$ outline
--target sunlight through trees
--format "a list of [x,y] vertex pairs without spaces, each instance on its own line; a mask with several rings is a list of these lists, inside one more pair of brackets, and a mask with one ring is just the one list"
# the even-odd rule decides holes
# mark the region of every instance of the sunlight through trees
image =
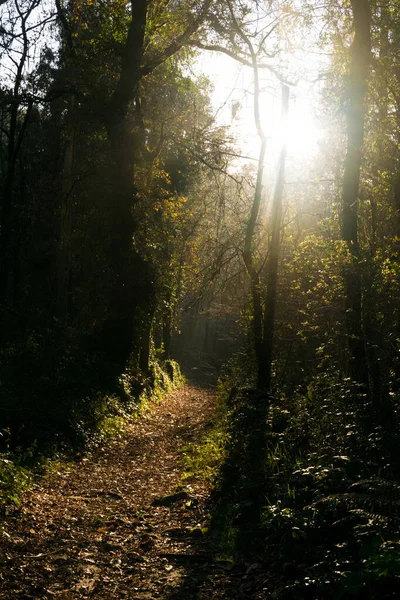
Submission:
[[[84,449],[111,413],[132,410],[151,390],[168,387],[179,362],[186,374],[220,381],[227,465],[218,482],[229,498],[233,529],[242,520],[260,543],[281,548],[284,564],[294,564],[289,580],[297,599],[309,585],[315,597],[366,597],[388,597],[398,583],[398,524],[387,520],[398,512],[398,448],[400,381],[400,33],[398,0],[349,0],[319,4],[298,0],[108,0],[1,0],[0,5],[0,472],[11,483],[31,456]],[[330,532],[335,559],[313,535],[325,529]],[[305,557],[304,573],[287,545],[288,536]],[[362,528],[366,527],[368,557],[360,567]],[[10,501],[12,484],[0,484],[0,499]],[[393,497],[389,508],[380,501],[385,485]],[[325,581],[333,581],[334,593],[326,595]],[[229,495],[237,485],[237,508]]]

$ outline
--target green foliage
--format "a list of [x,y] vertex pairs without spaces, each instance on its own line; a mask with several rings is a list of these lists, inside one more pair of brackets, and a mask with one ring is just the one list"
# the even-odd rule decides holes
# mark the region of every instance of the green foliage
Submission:
[[183,384],[184,378],[180,370],[179,364],[172,360],[167,360],[160,363],[154,362],[151,368],[151,374],[145,385],[143,390],[140,394],[139,401],[135,406],[135,411],[140,410],[144,407],[148,406],[149,402],[157,401],[161,401],[164,395]]
[[[216,489],[212,528],[218,535],[221,551],[233,555],[238,552],[252,555],[257,560],[264,556],[272,577],[276,598],[287,598],[389,598],[400,585],[400,491],[392,449],[398,447],[395,415],[391,432],[382,430],[373,407],[362,387],[334,372],[325,372],[291,395],[282,394],[269,399],[264,436],[259,432],[263,412],[259,405],[267,399],[250,387],[240,387],[240,382],[251,381],[252,360],[241,355],[239,362],[232,361],[219,385],[219,409],[224,426],[223,447],[218,446],[219,472],[217,476],[213,473]],[[215,464],[215,453],[211,442],[211,450],[197,450],[190,463],[205,478]],[[391,414],[396,415],[396,402],[392,397]]]
[[201,479],[210,482],[217,488],[220,484],[221,468],[226,458],[226,452],[228,436],[227,399],[226,390],[221,380],[219,380],[217,397],[216,402],[216,409],[211,420],[204,424],[204,432],[199,443],[186,445],[181,451],[185,469],[183,479]]
[[[269,457],[270,476],[267,496],[269,503],[264,508],[260,534],[264,539],[264,547],[267,554],[273,553],[277,560],[273,567],[287,580],[280,590],[278,597],[297,598],[321,596],[334,598],[361,597],[389,597],[400,584],[399,576],[398,547],[400,540],[399,486],[394,477],[387,442],[379,427],[372,428],[368,419],[371,408],[361,388],[348,380],[341,380],[334,375],[325,374],[310,384],[307,390],[274,405],[271,416],[271,433],[276,442]],[[276,413],[284,412],[277,427]],[[275,459],[280,468],[272,467]]]
[[20,463],[25,462],[21,456],[15,458],[11,455],[3,452],[0,456],[0,515],[4,513],[8,507],[12,506],[17,507],[21,504],[21,495],[31,487],[33,480],[32,472]]
[[184,479],[197,478],[210,482],[215,485],[217,484],[217,479],[220,473],[221,466],[225,458],[226,448],[226,439],[227,435],[224,422],[220,420],[210,424],[211,430],[204,435],[199,444],[194,445],[190,444],[182,449],[181,452],[184,458],[185,470],[183,477]]
[[[211,429],[203,435],[199,444],[186,446],[181,450],[185,469],[183,476],[183,481],[202,480],[212,484],[216,490],[220,489],[222,482],[222,469],[227,456],[227,450],[229,434],[227,430],[227,421],[220,412],[220,416],[215,418],[210,425]],[[232,511],[230,506],[224,504],[217,507],[213,514],[212,519],[211,532],[218,537],[218,548],[225,559],[230,559],[235,552],[237,531],[232,524]]]

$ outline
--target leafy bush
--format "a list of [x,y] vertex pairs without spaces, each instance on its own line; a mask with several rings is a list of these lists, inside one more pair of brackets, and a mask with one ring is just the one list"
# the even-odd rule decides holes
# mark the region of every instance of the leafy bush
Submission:
[[221,466],[219,495],[216,500],[214,519],[223,546],[229,537],[232,552],[257,553],[256,561],[263,553],[271,575],[276,598],[389,598],[400,590],[400,484],[396,478],[397,469],[394,448],[398,447],[396,417],[397,413],[396,398],[392,396],[392,425],[388,430],[362,387],[334,372],[326,371],[290,395],[283,393],[268,398],[247,384],[251,383],[251,360],[248,369],[233,364],[229,366],[226,379],[220,385],[221,408],[225,411],[227,433],[223,452],[224,462]]
[[0,457],[0,514],[6,510],[6,507],[19,505],[21,500],[21,496],[32,484],[32,474],[30,470],[20,465],[16,460],[12,460],[9,454],[2,454]]
[[276,440],[268,458],[269,478],[268,498],[271,503],[265,506],[260,529],[265,551],[278,559],[273,568],[286,583],[280,587],[278,598],[303,598],[392,597],[393,591],[400,588],[400,568],[398,547],[400,542],[400,485],[391,478],[393,474],[382,427],[373,423],[373,411],[361,387],[348,380],[325,374],[310,383],[305,392],[297,392],[290,398],[275,400],[269,417],[271,438]]

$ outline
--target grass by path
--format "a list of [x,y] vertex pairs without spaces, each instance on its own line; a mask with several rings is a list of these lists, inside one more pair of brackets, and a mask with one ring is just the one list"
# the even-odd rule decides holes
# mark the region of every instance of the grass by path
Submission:
[[217,561],[212,541],[202,534],[208,525],[208,504],[211,486],[205,481],[194,481],[182,486],[182,466],[181,449],[190,444],[198,444],[214,412],[214,393],[208,389],[185,385],[128,426],[124,432],[77,463],[48,474],[24,501],[19,511],[7,517],[0,535],[0,600],[25,600],[93,598],[148,600],[174,598],[190,599],[247,597],[232,592],[231,566]]

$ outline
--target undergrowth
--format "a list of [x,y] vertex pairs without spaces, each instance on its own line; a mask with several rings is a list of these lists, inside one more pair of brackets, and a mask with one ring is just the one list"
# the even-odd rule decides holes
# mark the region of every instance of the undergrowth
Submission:
[[[309,384],[306,390],[300,390],[289,397],[282,395],[273,401],[268,421],[269,451],[267,464],[268,482],[259,533],[263,551],[275,558],[273,565],[282,598],[388,598],[400,592],[400,489],[396,474],[397,468],[390,449],[397,434],[379,424],[379,418],[362,388],[348,379],[342,379],[335,373],[324,373]],[[396,420],[396,407],[394,402],[390,409]]]
[[[182,477],[182,485],[194,480],[199,480],[207,482],[213,490],[217,490],[221,487],[222,468],[227,458],[227,452],[229,437],[229,417],[227,409],[225,390],[220,380],[218,386],[216,400],[216,406],[213,416],[199,442],[195,444],[189,444],[182,448],[180,452],[182,456],[184,471]],[[235,530],[230,525],[229,515],[221,513],[218,524],[214,520],[208,533],[215,532],[218,537],[220,559],[231,561],[235,544]]]
[[225,459],[226,451],[227,425],[226,414],[219,410],[217,410],[208,430],[202,437],[199,443],[193,444],[189,444],[180,451],[183,457],[185,469],[183,476],[183,480],[187,480],[191,478],[197,478],[208,482],[216,487],[221,467]]
[[221,551],[234,556],[241,555],[264,561],[270,574],[269,579],[275,598],[331,598],[335,600],[350,598],[394,598],[400,593],[400,487],[396,451],[398,447],[397,399],[392,393],[389,404],[384,409],[391,417],[386,428],[362,387],[334,372],[323,372],[306,386],[290,394],[281,392],[272,397],[263,396],[253,387],[251,363],[247,369],[242,360],[231,364],[219,386],[220,413],[212,431],[207,433],[202,444],[186,457],[189,470],[207,478],[211,473],[215,488],[215,494],[211,529],[217,532]]

